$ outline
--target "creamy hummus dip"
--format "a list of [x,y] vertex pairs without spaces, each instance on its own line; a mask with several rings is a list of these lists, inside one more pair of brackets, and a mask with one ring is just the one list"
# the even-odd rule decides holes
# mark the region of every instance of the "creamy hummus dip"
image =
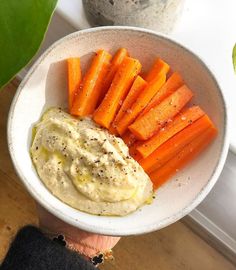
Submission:
[[110,134],[105,130],[96,125],[90,118],[74,118],[60,109],[52,108],[45,113],[39,123],[35,126],[32,145],[30,150],[33,162],[40,178],[51,192],[62,201],[75,208],[92,214],[105,215],[118,215],[122,216],[134,211],[139,207],[150,200],[152,196],[152,185],[151,181],[140,165],[128,154],[128,148],[122,140]]

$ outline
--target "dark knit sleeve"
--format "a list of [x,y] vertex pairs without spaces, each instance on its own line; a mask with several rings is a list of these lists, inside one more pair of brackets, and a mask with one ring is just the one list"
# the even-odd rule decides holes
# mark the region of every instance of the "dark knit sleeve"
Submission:
[[57,243],[44,236],[42,232],[38,229],[32,226],[27,226],[20,230],[16,236],[10,247],[8,252],[0,268],[2,270],[69,270],[92,270],[96,269],[91,263],[83,259],[80,255],[75,252],[71,251]]

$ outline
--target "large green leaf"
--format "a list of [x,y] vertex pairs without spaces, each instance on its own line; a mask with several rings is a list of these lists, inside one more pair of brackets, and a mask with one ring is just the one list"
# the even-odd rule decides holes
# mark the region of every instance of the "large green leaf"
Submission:
[[29,62],[37,51],[43,39],[57,2],[57,0],[0,0],[0,88],[5,84]]
[[233,63],[235,74],[236,72],[236,44],[235,44],[233,49],[232,56]]

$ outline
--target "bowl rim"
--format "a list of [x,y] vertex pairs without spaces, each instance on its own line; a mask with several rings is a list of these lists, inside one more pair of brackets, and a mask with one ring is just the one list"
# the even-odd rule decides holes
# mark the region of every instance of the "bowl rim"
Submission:
[[[180,42],[162,33],[142,28],[129,26],[103,26],[101,27],[97,27],[76,31],[63,37],[52,44],[36,61],[30,69],[18,87],[10,107],[7,124],[7,135],[8,147],[15,171],[32,197],[49,212],[61,220],[71,225],[86,231],[99,234],[117,236],[137,235],[155,231],[167,226],[177,221],[189,213],[200,204],[210,191],[218,179],[225,163],[229,147],[229,131],[227,107],[222,87],[216,78],[213,71],[206,62],[194,52],[186,46],[181,44]],[[223,134],[219,158],[212,174],[205,186],[201,190],[186,207],[180,210],[175,214],[164,219],[159,223],[153,223],[141,227],[137,227],[131,230],[114,231],[112,228],[107,228],[99,227],[93,224],[88,224],[79,220],[75,220],[70,216],[64,214],[60,209],[52,207],[48,204],[46,199],[41,196],[37,193],[23,174],[22,170],[15,157],[12,145],[13,144],[12,131],[12,121],[14,114],[14,110],[19,96],[25,85],[39,65],[47,56],[51,51],[66,40],[71,39],[77,36],[89,33],[102,32],[107,30],[130,31],[156,36],[168,41],[186,51],[195,57],[198,61],[208,72],[217,87],[216,88],[223,105],[224,118],[224,124],[222,132]]]

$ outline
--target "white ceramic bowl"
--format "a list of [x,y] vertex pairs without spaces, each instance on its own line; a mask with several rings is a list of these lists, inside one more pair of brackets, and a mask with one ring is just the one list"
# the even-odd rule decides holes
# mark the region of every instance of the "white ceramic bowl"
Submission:
[[[53,44],[36,62],[20,85],[14,99],[10,110],[8,126],[8,140],[10,152],[16,171],[30,193],[40,204],[53,214],[68,223],[85,230],[92,232],[109,235],[128,235],[145,233],[165,227],[183,217],[196,207],[205,197],[213,187],[223,167],[228,149],[227,118],[225,103],[219,86],[211,71],[195,54],[176,42],[164,36],[148,30],[130,27],[100,27],[76,32],[65,37]],[[32,164],[29,152],[31,137],[32,127],[39,119],[42,113],[51,106],[65,106],[67,100],[66,89],[67,85],[65,59],[69,57],[80,56],[84,68],[92,52],[100,48],[104,48],[112,53],[119,47],[126,47],[132,56],[138,58],[146,69],[151,65],[154,58],[160,56],[170,64],[173,70],[179,71],[188,85],[195,94],[193,102],[200,105],[210,116],[219,130],[218,137],[214,142],[203,154],[157,191],[155,199],[151,205],[147,205],[126,217],[106,217],[87,214],[72,208],[59,200],[50,193],[40,180]],[[178,182],[174,180],[178,177]]]

